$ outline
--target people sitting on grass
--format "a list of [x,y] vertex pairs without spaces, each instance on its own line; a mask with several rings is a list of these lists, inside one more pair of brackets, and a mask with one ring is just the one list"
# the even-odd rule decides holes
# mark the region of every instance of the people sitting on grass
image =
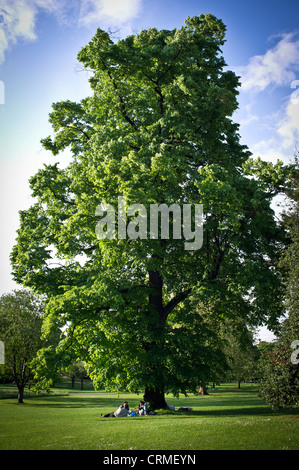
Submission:
[[114,412],[109,413],[105,415],[102,415],[101,413],[100,417],[122,417],[130,415],[131,413],[129,406],[127,401],[124,401],[122,405]]
[[[103,415],[101,413],[100,417],[114,417],[139,416],[143,415],[147,416],[150,414],[156,414],[155,412],[151,411],[148,410],[148,405],[145,401],[140,401],[138,405],[137,410],[133,411],[130,411],[129,406],[127,401],[124,401],[122,405],[120,405],[118,409],[116,411]],[[187,412],[191,412],[194,410],[190,407],[180,407],[177,411],[182,412],[180,411]],[[175,408],[172,404],[168,408],[174,412]]]
[[101,414],[100,417],[115,417],[134,416],[143,415],[147,416],[148,414],[148,405],[146,402],[142,401],[139,403],[136,411],[130,411],[129,406],[127,401],[124,401],[122,405],[115,411],[104,415]]
[[138,406],[137,414],[142,415],[146,415],[147,417],[148,413],[148,404],[146,402],[142,401],[141,400]]

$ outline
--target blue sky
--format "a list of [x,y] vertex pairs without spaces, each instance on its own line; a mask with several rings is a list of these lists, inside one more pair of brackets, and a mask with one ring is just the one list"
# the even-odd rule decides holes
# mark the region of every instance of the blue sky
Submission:
[[18,211],[29,207],[32,202],[28,186],[28,179],[45,163],[53,162],[53,157],[41,148],[40,139],[52,133],[47,119],[52,103],[63,99],[80,100],[89,94],[88,75],[78,68],[77,53],[93,36],[97,28],[118,30],[117,36],[122,37],[152,27],[167,29],[180,28],[187,17],[209,12],[222,19],[227,27],[226,43],[222,49],[228,67],[236,72],[241,78],[239,109],[233,118],[239,123],[242,142],[247,145],[253,154],[267,160],[275,161],[279,158],[286,162],[294,155],[296,144],[299,149],[299,2],[295,0],[86,0],[0,0],[0,197],[1,237],[0,260],[1,264],[0,295],[16,287],[12,281],[10,273],[9,254],[14,243],[18,226]]

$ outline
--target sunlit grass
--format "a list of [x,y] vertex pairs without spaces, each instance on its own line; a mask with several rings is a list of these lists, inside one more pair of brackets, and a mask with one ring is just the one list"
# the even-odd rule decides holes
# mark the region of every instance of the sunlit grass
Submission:
[[177,410],[180,406],[192,406],[193,412],[161,412],[153,416],[103,419],[99,417],[100,413],[104,414],[115,410],[124,399],[128,400],[131,409],[135,408],[142,395],[122,394],[109,394],[87,390],[61,388],[53,390],[54,394],[38,396],[25,395],[25,405],[18,405],[16,399],[8,395],[13,390],[8,387],[0,387],[0,429],[0,449],[48,449],[75,450],[88,449],[99,450],[213,450],[232,449],[257,450],[262,449],[281,450],[299,450],[299,416],[294,409],[276,413],[272,412],[265,402],[258,397],[255,386],[247,385],[238,390],[234,383],[210,391],[209,396],[194,396],[175,398],[171,396],[167,397],[168,404],[174,404]]

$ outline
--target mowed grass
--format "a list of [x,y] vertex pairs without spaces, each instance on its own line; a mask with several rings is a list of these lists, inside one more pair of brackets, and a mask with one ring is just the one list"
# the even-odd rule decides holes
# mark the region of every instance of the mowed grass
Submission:
[[18,405],[16,399],[10,396],[7,387],[0,387],[0,426],[0,450],[230,450],[299,450],[299,410],[285,410],[276,414],[258,396],[254,386],[243,384],[241,390],[236,389],[234,384],[219,386],[207,396],[167,397],[168,404],[175,405],[176,410],[181,406],[191,406],[194,412],[164,412],[151,416],[116,418],[100,418],[100,413],[104,414],[116,410],[123,400],[128,400],[131,409],[135,408],[142,396],[130,394],[108,394],[91,390],[82,391],[73,389],[54,389],[50,396],[25,396],[24,405]]

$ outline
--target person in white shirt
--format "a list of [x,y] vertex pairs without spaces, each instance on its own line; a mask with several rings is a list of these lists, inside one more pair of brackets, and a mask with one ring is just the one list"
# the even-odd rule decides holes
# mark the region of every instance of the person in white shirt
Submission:
[[131,411],[130,413],[128,402],[126,401],[125,400],[121,406],[114,412],[109,413],[105,415],[102,415],[101,413],[100,417],[122,417],[130,415]]

